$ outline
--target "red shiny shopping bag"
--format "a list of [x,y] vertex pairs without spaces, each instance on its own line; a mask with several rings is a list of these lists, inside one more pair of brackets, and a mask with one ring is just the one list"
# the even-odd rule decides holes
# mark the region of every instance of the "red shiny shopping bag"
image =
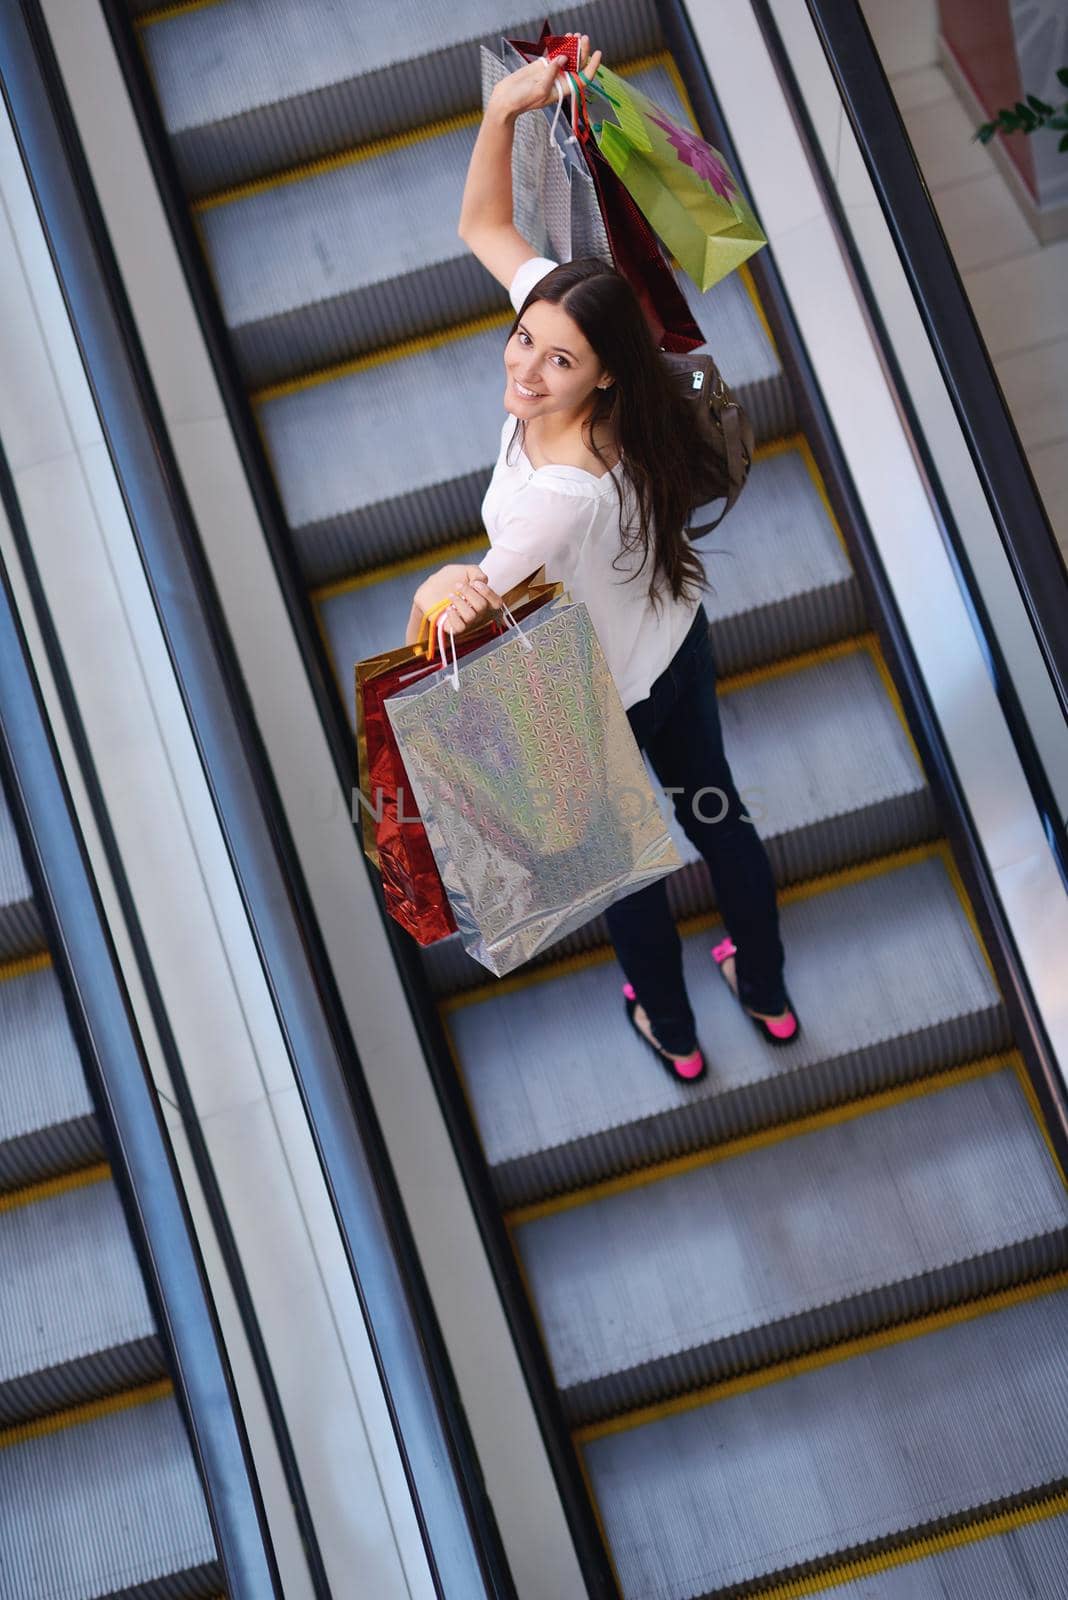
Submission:
[[[424,947],[454,933],[456,924],[418,811],[384,704],[389,696],[443,669],[428,653],[431,645],[418,642],[355,664],[355,683],[361,826],[365,854],[380,870],[387,912]],[[524,583],[503,596],[516,618],[524,617],[560,593],[560,586]],[[461,660],[501,632],[500,624],[490,623],[455,640],[457,659]]]
[[[583,96],[574,121],[585,163],[592,177],[615,266],[634,289],[657,345],[663,350],[686,354],[704,344],[706,339],[696,322],[652,229],[622,181],[599,150],[591,132]],[[510,39],[506,42],[528,61],[548,55],[565,56],[571,73],[577,69],[578,35],[551,35],[547,21],[537,42]]]

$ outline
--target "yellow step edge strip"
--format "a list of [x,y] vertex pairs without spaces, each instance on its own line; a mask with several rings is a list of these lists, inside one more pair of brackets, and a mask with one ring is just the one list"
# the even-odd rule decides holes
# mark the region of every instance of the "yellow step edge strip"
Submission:
[[[480,124],[483,114],[480,107],[455,114],[356,145],[304,163],[205,195],[192,202],[191,210],[198,214],[366,162]],[[676,68],[667,51],[632,59],[615,69],[622,76],[629,76],[655,66],[665,66],[671,73],[692,121],[696,123]],[[200,3],[217,4],[221,0],[200,0]]]
[[1014,1049],[951,1067],[790,1120],[674,1158],[667,1159],[504,1212],[502,1217],[509,1233],[530,1222],[593,1203],[764,1148],[946,1089],[958,1084],[1009,1069],[1014,1072],[1063,1188],[1068,1189],[1068,1178],[1055,1147],[1021,1053]]
[[[926,779],[925,768],[910,728],[903,704],[893,679],[878,636],[873,630],[831,644],[820,646],[718,679],[717,690],[718,694],[728,694],[839,659],[863,649],[868,654],[878,674],[883,688],[905,737],[919,773]],[[973,931],[978,935],[977,927],[972,919]]]
[[[485,533],[480,532],[371,568],[341,579],[334,580],[307,591],[314,607],[346,593],[373,586],[434,563],[443,564],[486,551],[488,543]],[[804,436],[799,433],[758,444],[753,463],[795,450],[804,457],[807,446]]]
[[1013,1052],[1013,1064],[1023,1092],[1027,1100],[1034,1119],[1042,1134],[1051,1161],[1061,1180],[1063,1186],[1068,1190],[1068,1176],[1053,1143],[1043,1111],[1023,1058],[1017,1052]]
[[665,1181],[863,1117],[930,1095],[954,1086],[1012,1068],[1011,1051],[1000,1055],[988,1056],[862,1096],[677,1157],[666,1159],[544,1200],[517,1207],[504,1213],[504,1223],[509,1230]]
[[111,1178],[110,1163],[103,1161],[50,1178],[27,1184],[19,1188],[0,1194],[0,1214],[43,1201]]
[[1059,1271],[879,1330],[696,1389],[654,1404],[571,1431],[574,1442],[580,1447],[607,1436],[631,1431],[638,1427],[710,1405],[742,1393],[746,1393],[889,1346],[898,1344],[1017,1305],[1068,1289],[1068,1271]]
[[1005,1534],[1022,1527],[1051,1519],[1068,1511],[1068,1491],[1061,1490],[1009,1511],[975,1515],[952,1529],[909,1538],[907,1542],[878,1554],[840,1562],[817,1573],[747,1590],[750,1600],[801,1600],[847,1583],[859,1581],[951,1550]]
[[840,524],[829,497],[822,474],[816,461],[807,435],[800,431],[791,437],[798,440],[796,447],[811,478],[818,496],[823,506],[825,514],[846,558],[851,570],[854,572],[852,558]]
[[0,982],[13,981],[53,966],[50,952],[44,951],[30,955],[16,958],[0,964]]
[[342,579],[332,581],[309,591],[309,597],[313,605],[317,606],[344,594],[373,586],[421,569],[431,564],[443,565],[486,550],[488,542],[484,533],[457,539]]
[[439,119],[413,129],[382,137],[326,157],[318,158],[288,169],[211,193],[192,202],[191,209],[196,215],[351,167],[476,125],[482,121],[482,111],[476,110]]
[[762,684],[785,678],[863,651],[873,654],[879,650],[878,640],[874,632],[866,632],[824,645],[813,646],[809,649],[718,678],[716,683],[717,695],[721,697],[745,691]]
[[480,316],[435,332],[414,337],[342,362],[264,388],[249,395],[250,403],[256,409],[273,401],[380,366],[411,357],[490,331],[507,328],[515,318],[510,308]]
[[[951,857],[947,840],[938,839],[891,852],[864,862],[838,869],[780,888],[776,897],[780,906],[884,875],[938,856],[948,867]],[[603,945],[588,951],[575,952],[524,973],[497,979],[440,999],[437,1006],[444,1017],[456,1010],[559,978],[587,968],[605,964],[616,959],[611,945]],[[718,910],[680,919],[677,925],[682,938],[719,926],[722,920]]]
[[135,29],[140,30],[175,17],[221,5],[225,0],[173,0],[172,4],[166,4],[155,8],[131,19]]
[[97,1420],[101,1417],[166,1398],[173,1394],[172,1380],[168,1377],[149,1382],[100,1399],[82,1403],[59,1410],[43,1417],[0,1429],[0,1449],[7,1448],[72,1427]]

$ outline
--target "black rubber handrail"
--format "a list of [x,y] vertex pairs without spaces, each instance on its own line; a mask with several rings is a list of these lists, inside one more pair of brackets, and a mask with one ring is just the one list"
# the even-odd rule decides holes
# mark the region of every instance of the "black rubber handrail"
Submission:
[[[960,780],[946,746],[928,688],[821,393],[816,374],[770,251],[761,251],[748,262],[797,403],[801,429],[809,443],[861,584],[867,614],[876,621],[876,630],[986,945],[994,964],[1012,1028],[1062,1166],[1068,1169],[1068,1098],[1057,1060],[1033,995]],[[1064,862],[1064,837],[1044,772],[970,569],[872,288],[850,235],[831,174],[821,154],[817,137],[766,0],[751,0],[811,157],[823,195],[861,291],[911,436],[932,486],[952,559],[959,545],[958,580],[969,599],[994,672],[996,685],[1055,857]],[[682,0],[659,0],[665,31],[702,129],[723,153],[745,189],[743,171]]]
[[[1068,723],[1068,571],[1000,385],[863,13],[854,0],[806,0],[839,93],[891,233],[1040,650],[1063,717]],[[973,600],[979,592],[969,568],[968,587]],[[989,619],[983,627],[983,644],[991,645]],[[770,9],[763,2],[757,8],[767,23]]]
[[[200,1475],[230,1600],[261,1600],[282,1590],[233,1379],[184,1192],[99,897],[16,610],[7,571],[0,560],[0,770],[53,963],[97,1113]],[[6,457],[0,449],[0,499],[12,529],[19,528],[21,517]]]
[[515,1590],[423,1272],[278,793],[160,410],[38,0],[0,0],[0,71],[11,116],[206,777],[306,1112],[369,1334],[430,1570],[440,1595],[514,1600]]

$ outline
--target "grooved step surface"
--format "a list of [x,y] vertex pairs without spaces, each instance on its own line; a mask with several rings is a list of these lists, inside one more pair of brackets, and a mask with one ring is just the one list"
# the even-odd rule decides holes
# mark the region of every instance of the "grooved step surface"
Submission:
[[[257,412],[306,580],[311,586],[436,544],[478,525],[481,505],[505,425],[503,357],[507,328],[488,329],[261,402]],[[785,378],[741,279],[735,274],[707,291],[705,325],[715,327],[715,356],[727,382],[737,387],[760,439],[783,429]]]
[[787,903],[780,908],[786,982],[805,1032],[786,1049],[767,1046],[713,968],[708,948],[722,936],[718,926],[684,939],[684,971],[709,1069],[705,1079],[689,1088],[672,1080],[628,1026],[620,993],[621,975],[615,963],[599,964],[458,1007],[445,1016],[486,1153],[503,1203],[515,1204],[718,1141],[1008,1046],[1010,1040],[998,992],[940,856],[936,856]]
[[844,1341],[890,1320],[920,1315],[967,1295],[1003,1287],[1017,1276],[1068,1267],[1068,1196],[1012,1066],[996,1072],[976,1078],[523,1224],[515,1235],[557,1380],[573,1421],[606,1414],[797,1353],[816,1344]]
[[[910,801],[926,792],[925,780],[870,652],[861,648],[741,687],[718,697],[724,746],[741,796],[762,837],[779,845],[782,879],[807,877],[861,854],[875,856],[911,839],[886,838],[875,816],[881,806],[900,801],[907,813]],[[855,817],[857,838],[850,841],[846,826],[829,842],[834,821]],[[827,830],[828,846],[805,842],[805,833]],[[717,816],[723,804],[715,795],[701,808],[706,816]],[[692,828],[692,808],[683,815]],[[670,784],[673,776],[664,772],[663,782]],[[892,816],[885,825],[893,834]]]
[[[363,0],[340,6],[329,0],[228,0],[223,4],[163,20],[146,29],[143,38],[166,124],[187,191],[201,194],[477,107],[480,102],[479,42],[496,49],[501,34],[535,40],[546,12],[524,17],[503,9],[497,0],[462,0],[445,8],[409,0],[378,8]],[[660,37],[653,0],[575,0],[566,10],[548,13],[553,31],[582,31],[599,40],[607,61],[621,61],[659,49]]]
[[[262,386],[508,306],[507,295],[458,237],[457,226],[467,167],[478,128],[473,126],[446,129],[437,135],[208,208],[198,216],[225,317],[248,385]],[[630,76],[640,89],[677,116],[686,117],[670,74],[659,66]],[[694,301],[699,320],[701,296]]]
[[[0,1212],[0,1282],[5,1287],[0,1303],[0,1423],[57,1407],[164,1374],[154,1321],[115,1183],[106,1178]],[[155,1347],[155,1361],[147,1360],[144,1341]]]
[[1068,1290],[1004,1308],[594,1441],[584,1446],[585,1461],[627,1600],[684,1600],[723,1593],[747,1579],[796,1571],[806,1563],[945,1524],[964,1513],[1064,1482],[1068,1474],[1068,1380],[1063,1354],[1068,1334]]
[[1062,1514],[1024,1523],[1005,1532],[985,1537],[820,1591],[823,1600],[1060,1600],[1064,1592],[1064,1575],[1068,1568],[1068,1515]]
[[[847,637],[864,626],[861,597],[847,557],[798,449],[788,449],[757,459],[743,494],[721,527],[698,542],[714,591],[705,596],[713,650],[720,677]],[[443,564],[432,556],[418,567],[376,582],[368,582],[322,599],[319,612],[349,716],[354,725],[353,663],[402,644],[413,595],[424,578]],[[485,542],[461,559],[477,562]]]
[[222,1576],[199,1480],[177,1403],[168,1396],[23,1440],[0,1451],[0,1592],[6,1600],[88,1600],[92,1597],[136,1593],[138,1600],[207,1600],[222,1590]]
[[55,972],[49,967],[0,982],[0,1191],[68,1167],[84,1164],[101,1150],[92,1101],[69,1026]]

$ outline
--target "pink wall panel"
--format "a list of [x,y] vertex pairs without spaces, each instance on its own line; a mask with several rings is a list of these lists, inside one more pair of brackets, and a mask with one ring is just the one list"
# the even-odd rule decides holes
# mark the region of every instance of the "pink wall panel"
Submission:
[[[1011,0],[939,0],[939,11],[943,36],[987,113],[986,120],[992,120],[1000,107],[1014,105],[1027,92],[1021,84]],[[1039,197],[1030,139],[1018,133],[1005,138],[998,134],[1033,196]]]

